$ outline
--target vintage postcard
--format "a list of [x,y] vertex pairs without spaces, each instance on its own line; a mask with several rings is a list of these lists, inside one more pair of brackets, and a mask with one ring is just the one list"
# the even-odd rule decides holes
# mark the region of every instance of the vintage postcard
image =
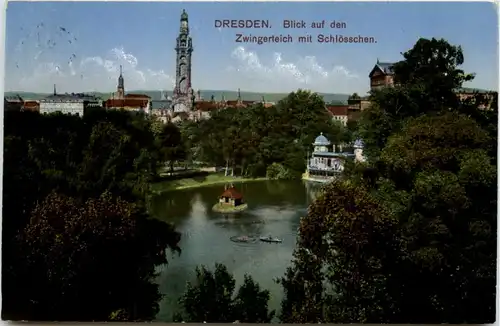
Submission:
[[2,223],[2,319],[20,321],[137,321],[218,323],[494,323],[496,314],[497,234],[498,17],[495,5],[481,2],[74,2],[9,2],[6,11]]

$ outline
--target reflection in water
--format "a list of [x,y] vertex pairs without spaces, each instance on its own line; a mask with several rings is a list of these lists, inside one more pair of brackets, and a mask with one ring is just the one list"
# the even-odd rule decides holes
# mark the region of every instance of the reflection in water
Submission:
[[[279,309],[282,293],[280,286],[275,283],[274,279],[282,276],[289,265],[295,245],[297,230],[300,218],[307,213],[307,207],[315,197],[311,194],[317,192],[318,186],[295,181],[291,182],[264,181],[235,184],[249,206],[248,210],[236,214],[226,215],[212,212],[211,208],[224,189],[223,185],[189,189],[166,193],[153,199],[153,212],[159,219],[173,223],[182,235],[180,246],[182,250],[181,255],[168,254],[169,264],[160,268],[158,280],[161,292],[166,296],[160,304],[160,312],[157,318],[161,321],[172,321],[172,315],[178,308],[177,300],[184,291],[186,282],[194,280],[195,267],[202,264],[213,268],[215,262],[223,263],[234,276],[238,287],[243,280],[244,273],[248,273],[263,287],[271,292],[270,309]],[[246,235],[259,236],[269,234],[284,240],[279,244],[258,242],[250,243],[238,243],[230,241],[230,237]]]

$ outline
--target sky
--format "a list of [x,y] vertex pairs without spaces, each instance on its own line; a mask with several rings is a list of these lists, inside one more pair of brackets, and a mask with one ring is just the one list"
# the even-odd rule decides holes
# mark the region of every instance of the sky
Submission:
[[[189,15],[189,24],[194,50],[192,57],[192,84],[194,89],[211,90],[240,90],[256,92],[290,92],[300,88],[317,92],[350,94],[356,92],[364,95],[369,89],[368,75],[378,59],[382,62],[395,62],[402,58],[401,53],[410,49],[419,38],[443,38],[454,45],[461,45],[465,55],[464,71],[477,73],[475,80],[464,86],[486,89],[498,89],[498,26],[496,10],[493,3],[465,2],[438,2],[434,3],[398,2],[306,2],[218,2],[9,2],[7,10],[5,90],[51,93],[56,83],[58,92],[114,92],[116,88],[120,65],[122,64],[126,90],[172,90],[175,82],[175,45],[180,25],[180,15],[184,8]],[[224,19],[268,20],[272,27],[267,29],[216,28],[215,21]],[[236,34],[264,36],[275,35],[291,35],[294,42],[258,44],[236,42]],[[317,43],[317,34],[373,37],[377,43]],[[344,22],[346,29],[310,28],[311,23],[324,21],[328,26],[331,21]],[[283,20],[304,20],[308,27],[299,29],[283,29]],[[298,36],[312,35],[313,43],[298,43]]]

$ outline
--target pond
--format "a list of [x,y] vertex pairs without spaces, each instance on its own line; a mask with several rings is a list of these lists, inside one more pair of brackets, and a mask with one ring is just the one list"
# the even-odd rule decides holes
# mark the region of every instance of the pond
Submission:
[[[187,281],[193,281],[195,276],[195,267],[202,264],[213,269],[215,261],[224,264],[234,276],[238,287],[246,273],[250,275],[264,288],[271,292],[270,309],[279,309],[282,296],[282,288],[273,280],[282,276],[290,263],[295,245],[300,218],[306,215],[307,208],[320,186],[300,181],[255,181],[241,184],[234,184],[248,205],[248,209],[241,213],[228,215],[212,212],[212,207],[224,190],[224,184],[167,192],[154,198],[152,204],[153,213],[157,218],[174,224],[182,235],[180,245],[182,251],[181,255],[168,254],[169,264],[161,267],[158,279],[160,290],[165,296],[160,305],[160,311],[157,317],[158,321],[171,322],[173,315],[178,309],[178,298],[184,293]],[[238,243],[230,241],[231,237],[244,235],[271,236],[281,238],[283,243],[266,243],[257,241],[253,243]]]

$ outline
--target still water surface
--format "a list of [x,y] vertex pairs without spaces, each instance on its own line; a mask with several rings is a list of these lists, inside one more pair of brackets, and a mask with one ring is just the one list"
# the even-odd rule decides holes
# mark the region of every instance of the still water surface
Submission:
[[[235,184],[236,188],[241,192],[249,207],[245,212],[229,215],[212,212],[211,208],[217,201],[219,196],[224,190],[224,184],[164,193],[153,200],[153,212],[159,219],[175,224],[177,230],[182,234],[180,245],[182,251],[181,255],[169,255],[169,264],[161,268],[158,280],[160,290],[165,296],[161,303],[157,321],[171,322],[174,312],[178,310],[178,298],[184,293],[187,281],[193,281],[195,276],[195,267],[202,264],[213,268],[215,262],[223,263],[234,276],[238,287],[241,283],[245,273],[249,274],[264,288],[271,292],[270,309],[279,309],[282,296],[282,288],[273,281],[283,275],[292,258],[300,217],[304,216],[319,186],[299,181],[256,181],[243,184]],[[241,235],[275,236],[284,240],[279,244],[258,242],[254,243],[233,243],[229,237]]]

